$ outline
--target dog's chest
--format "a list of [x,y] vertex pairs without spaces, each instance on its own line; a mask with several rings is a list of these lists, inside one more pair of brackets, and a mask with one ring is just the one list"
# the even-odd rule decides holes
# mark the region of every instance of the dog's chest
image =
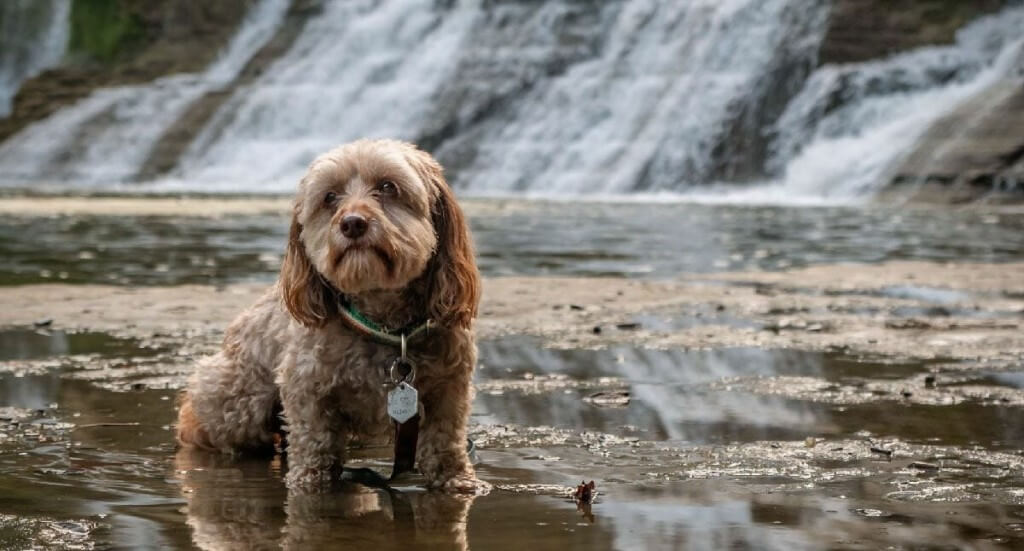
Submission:
[[[368,346],[361,343],[351,347],[330,358],[323,356],[322,361],[330,362],[329,369],[334,374],[332,385],[333,402],[338,409],[341,416],[356,424],[359,432],[373,433],[392,427],[387,412],[387,392],[394,387],[396,374],[392,372],[392,367],[400,355],[400,351],[382,346]],[[410,358],[415,366],[415,359]],[[410,382],[415,383],[414,378]]]

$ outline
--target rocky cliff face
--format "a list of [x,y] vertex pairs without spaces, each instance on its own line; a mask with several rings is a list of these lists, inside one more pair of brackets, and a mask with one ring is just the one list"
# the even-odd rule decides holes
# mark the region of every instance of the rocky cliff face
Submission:
[[924,46],[952,43],[957,30],[978,16],[997,11],[1009,2],[1002,0],[835,0],[819,58],[820,64],[858,62],[876,59]]
[[202,70],[228,41],[250,5],[252,0],[218,0],[214,2],[198,2],[186,0],[71,0],[70,22],[71,31],[64,63],[24,82],[14,99],[10,116],[0,119],[0,142],[35,120],[39,120],[84,97],[98,87],[148,82],[165,75]]
[[925,184],[921,191],[923,199],[933,199],[932,193],[945,188],[949,199],[957,202],[972,200],[999,192],[1024,193],[1024,78],[993,84],[935,122],[900,164],[892,170],[894,183],[916,185]]
[[[949,113],[934,121],[901,160],[889,169],[887,177],[895,184],[917,186],[916,196],[921,199],[958,202],[972,200],[998,192],[1024,193],[1024,55],[1019,54],[1005,77],[975,93]],[[880,58],[915,48],[952,43],[958,30],[976,18],[1015,3],[1002,0],[982,0],[967,2],[944,0],[837,0],[833,8],[828,29],[820,51],[821,64],[858,62]]]

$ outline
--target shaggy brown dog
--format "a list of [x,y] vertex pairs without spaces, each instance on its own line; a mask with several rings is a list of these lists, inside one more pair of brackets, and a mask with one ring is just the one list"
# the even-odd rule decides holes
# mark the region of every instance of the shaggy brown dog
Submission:
[[228,327],[221,352],[200,362],[183,398],[179,415],[178,440],[185,445],[228,452],[272,446],[282,407],[288,446],[288,488],[320,489],[344,463],[349,439],[374,439],[388,434],[393,428],[385,408],[390,366],[399,353],[397,347],[364,336],[342,318],[343,302],[353,305],[362,315],[384,327],[407,327],[429,318],[432,328],[408,345],[422,412],[416,458],[429,487],[458,492],[484,491],[488,485],[477,480],[466,453],[466,427],[472,395],[471,377],[477,355],[471,325],[479,303],[480,281],[465,220],[434,158],[412,145],[392,140],[361,140],[332,150],[315,159],[299,186],[286,254],[277,285]]

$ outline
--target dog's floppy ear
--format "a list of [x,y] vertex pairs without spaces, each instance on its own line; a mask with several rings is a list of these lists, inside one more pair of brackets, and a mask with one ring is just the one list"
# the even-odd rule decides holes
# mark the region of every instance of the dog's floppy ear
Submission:
[[301,238],[302,226],[298,220],[300,205],[297,203],[294,210],[286,252],[283,260],[279,279],[282,296],[285,305],[292,317],[303,325],[312,328],[322,327],[327,321],[334,309],[331,290],[316,271],[308,257]]
[[435,254],[428,267],[428,286],[427,309],[432,320],[442,326],[447,327],[469,328],[477,313],[481,292],[480,275],[474,259],[474,250],[465,218],[450,188],[444,179],[441,166],[431,155],[416,149],[412,154],[412,164],[426,184],[432,189],[433,201],[431,207],[432,221],[438,242]]

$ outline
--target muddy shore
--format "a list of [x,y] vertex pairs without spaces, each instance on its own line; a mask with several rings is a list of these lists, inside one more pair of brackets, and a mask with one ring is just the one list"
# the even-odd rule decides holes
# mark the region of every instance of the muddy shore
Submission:
[[[307,501],[287,494],[282,481],[286,458],[231,459],[176,451],[173,441],[174,398],[199,357],[216,350],[226,324],[270,286],[283,237],[271,229],[287,224],[287,198],[6,198],[0,201],[16,275],[29,283],[0,285],[0,493],[0,547],[85,548],[121,545],[211,548],[355,544],[397,548],[415,543],[443,548],[679,548],[682,537],[690,548],[998,548],[1024,544],[1024,437],[1019,420],[1024,401],[1024,262],[1016,262],[1018,213],[1005,208],[963,214],[931,227],[931,212],[865,213],[711,209],[635,207],[637,213],[699,222],[660,239],[665,246],[689,239],[688,248],[668,248],[659,269],[632,277],[573,276],[581,258],[594,262],[589,274],[623,273],[649,250],[634,250],[654,235],[615,224],[629,207],[618,206],[607,216],[573,219],[588,226],[568,249],[549,251],[550,235],[565,237],[564,227],[550,227],[515,242],[518,230],[569,206],[492,201],[466,201],[487,265],[478,330],[480,355],[471,425],[481,476],[496,486],[491,495],[467,502],[426,493],[415,476],[391,493],[354,486]],[[579,508],[565,495],[582,478],[597,480],[599,503]],[[857,250],[873,243],[848,238],[872,223],[885,228],[886,253]],[[354,450],[354,465],[387,470],[389,449]],[[824,248],[786,230],[801,215],[834,248]],[[236,261],[229,243],[256,241],[249,263]],[[171,276],[210,284],[162,284],[152,273]],[[526,275],[496,276],[526,258]],[[695,270],[670,269],[683,256]],[[120,284],[103,284],[109,271],[121,275]],[[196,228],[187,240],[170,226]],[[613,239],[593,253],[591,239]],[[806,267],[778,267],[804,258]],[[58,283],[63,270],[77,283]]]
[[[503,517],[507,541],[567,545],[616,537],[617,546],[673,547],[675,535],[747,546],[766,538],[777,548],[867,548],[890,545],[930,548],[980,543],[983,547],[1020,544],[1024,518],[1021,437],[1013,422],[1024,403],[1024,389],[999,377],[1017,377],[1024,354],[1024,264],[893,262],[884,264],[819,266],[780,273],[757,272],[684,275],[673,281],[530,277],[487,278],[479,329],[481,357],[471,434],[480,451],[479,474],[495,484],[495,493],[474,503],[424,494],[411,479],[398,496],[356,487],[309,502],[285,497],[281,458],[234,461],[173,451],[173,397],[198,356],[213,351],[227,322],[266,289],[266,285],[139,287],[47,284],[0,288],[4,343],[17,345],[0,362],[0,385],[16,405],[0,411],[0,489],[42,484],[43,494],[14,497],[8,513],[39,507],[47,516],[0,515],[0,541],[44,543],[50,547],[132,541],[140,527],[155,523],[163,546],[220,548],[227,543],[337,542],[336,518],[344,518],[356,536],[369,525],[382,535],[403,529],[406,514],[415,519],[414,537],[461,549],[491,539],[490,518]],[[596,478],[602,493],[600,503],[579,509],[564,495],[581,477]],[[354,465],[386,469],[387,449],[357,451]],[[636,523],[647,527],[664,513],[672,521],[669,531],[628,537]],[[38,503],[69,480],[73,489],[60,507]],[[126,494],[159,515],[156,521],[118,505]],[[697,524],[675,513],[680,507],[709,517]],[[96,493],[86,487],[132,488]],[[58,356],[45,351],[63,338]]]
[[[852,354],[889,356],[913,359],[939,358],[1015,362],[1024,354],[1024,263],[992,264],[964,263],[892,262],[883,264],[818,266],[787,271],[682,275],[677,281],[641,281],[607,278],[487,277],[477,332],[481,339],[512,335],[534,335],[557,347],[597,347],[623,343],[651,347],[746,347],[842,350]],[[207,286],[139,287],[46,284],[0,288],[0,325],[26,326],[41,320],[53,320],[54,326],[72,330],[102,331],[140,339],[180,336],[211,350],[224,326],[269,287],[263,284],[234,284],[218,287]]]

